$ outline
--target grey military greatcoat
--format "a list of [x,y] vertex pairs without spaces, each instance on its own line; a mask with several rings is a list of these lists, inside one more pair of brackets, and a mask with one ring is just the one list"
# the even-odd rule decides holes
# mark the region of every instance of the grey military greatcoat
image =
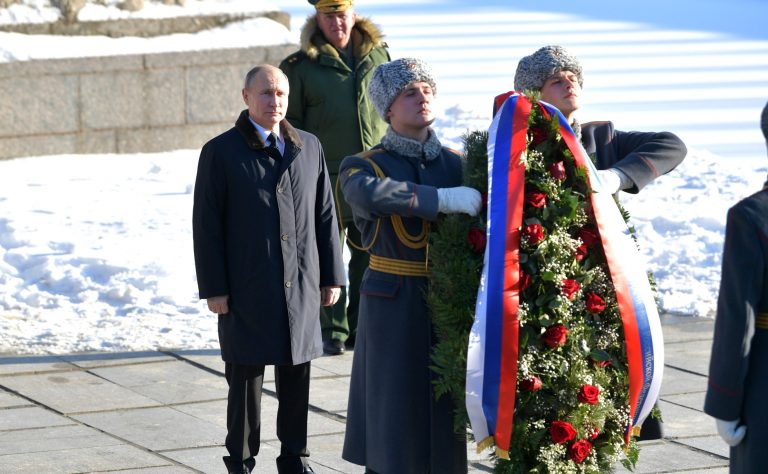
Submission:
[[635,184],[625,192],[637,193],[644,187],[658,177],[671,171],[683,161],[687,152],[686,146],[677,136],[669,132],[644,132],[616,130],[611,121],[585,123],[581,125],[581,140],[587,154],[592,157],[598,169],[616,168],[628,176]]
[[[436,156],[406,156],[377,146],[370,152],[346,158],[340,168],[341,187],[365,243],[370,244],[371,265],[365,273],[361,287],[360,319],[353,363],[343,458],[354,463],[364,465],[378,473],[418,474],[431,473],[466,473],[466,440],[453,432],[453,403],[448,395],[436,400],[432,390],[432,375],[429,368],[433,333],[424,293],[427,283],[425,268],[426,248],[411,248],[396,233],[391,216],[400,216],[407,235],[416,236],[438,216],[437,188],[459,186],[462,182],[462,165],[460,155],[437,144]],[[369,159],[375,162],[385,177],[378,176]]]

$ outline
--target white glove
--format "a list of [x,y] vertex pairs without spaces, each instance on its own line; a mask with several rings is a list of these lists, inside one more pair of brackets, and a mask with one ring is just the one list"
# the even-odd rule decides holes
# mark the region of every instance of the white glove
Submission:
[[617,193],[621,188],[621,178],[619,174],[612,169],[607,169],[603,170],[597,170],[597,174],[605,192],[612,194]]
[[733,447],[737,446],[745,436],[747,427],[744,425],[738,427],[740,420],[727,421],[715,418],[716,423],[719,436],[730,446]]
[[481,194],[475,189],[463,186],[449,188],[438,188],[438,211],[442,213],[464,213],[473,216],[477,215],[481,207],[482,203]]

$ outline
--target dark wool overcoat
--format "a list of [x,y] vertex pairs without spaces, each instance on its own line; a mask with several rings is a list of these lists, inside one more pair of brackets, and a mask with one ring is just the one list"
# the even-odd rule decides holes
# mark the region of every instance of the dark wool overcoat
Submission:
[[[379,473],[417,474],[434,473],[452,474],[467,472],[466,440],[453,432],[453,402],[448,394],[436,400],[433,392],[430,353],[434,335],[425,297],[427,277],[403,276],[369,269],[364,274],[361,286],[360,314],[352,370],[343,458]],[[438,213],[437,188],[459,186],[462,182],[461,156],[444,147],[434,158],[413,158],[375,147],[370,157],[380,166],[387,178],[378,178],[369,162],[358,156],[347,157],[342,163],[339,177],[344,197],[351,206],[356,225],[361,231],[363,242],[370,243],[377,233],[377,221],[382,217],[379,231],[369,254],[415,262],[426,262],[425,248],[413,249],[403,244],[396,235],[389,215],[400,215],[409,234],[418,235],[424,220],[435,221]]]
[[764,473],[765,450],[768,445],[768,329],[768,187],[736,204],[728,211],[723,254],[721,280],[704,411],[711,416],[724,420],[739,420],[747,427],[746,436],[740,444],[730,449],[730,473]]
[[581,140],[587,154],[595,160],[595,164],[598,169],[616,168],[622,171],[634,182],[634,186],[624,191],[635,194],[656,178],[669,172],[682,162],[687,152],[686,146],[677,136],[669,132],[654,132],[620,131],[615,129],[612,122],[590,122],[581,125]]
[[285,148],[282,158],[275,159],[266,152],[264,143],[244,110],[233,128],[205,143],[200,155],[194,194],[193,223],[194,252],[200,299],[229,294],[229,313],[219,316],[219,335],[222,357],[226,362],[250,365],[294,365],[306,362],[323,354],[319,320],[320,286],[344,286],[345,277],[331,186],[320,143],[312,134],[295,129],[284,119],[280,125]]
[[[290,98],[286,118],[294,127],[308,131],[317,136],[322,144],[333,184],[335,184],[339,166],[344,157],[369,149],[378,143],[386,131],[388,125],[378,114],[367,93],[367,89],[375,68],[391,59],[381,32],[375,24],[366,18],[358,17],[352,30],[351,41],[354,65],[346,63],[335,47],[326,40],[316,24],[316,16],[310,16],[302,29],[300,49],[283,60],[279,66],[289,78]],[[343,213],[344,221],[351,222],[350,213],[345,206]]]

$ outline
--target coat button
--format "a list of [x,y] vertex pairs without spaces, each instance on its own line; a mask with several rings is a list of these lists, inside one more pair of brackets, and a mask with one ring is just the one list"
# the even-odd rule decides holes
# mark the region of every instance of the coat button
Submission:
[[280,193],[284,192],[283,191],[283,187],[282,186],[278,186],[277,188],[277,192]]
[[282,233],[281,238],[283,241],[287,241],[289,238],[288,234],[283,234]]
[[286,281],[285,284],[284,284],[286,288],[290,288],[292,287],[292,283],[290,281]]

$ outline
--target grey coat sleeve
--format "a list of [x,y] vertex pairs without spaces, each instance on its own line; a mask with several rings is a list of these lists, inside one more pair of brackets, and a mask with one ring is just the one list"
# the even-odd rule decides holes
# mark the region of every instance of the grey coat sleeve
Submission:
[[616,130],[614,136],[614,143],[617,148],[616,155],[619,159],[612,166],[626,174],[633,181],[634,186],[625,191],[632,193],[636,193],[656,178],[669,172],[681,163],[686,156],[687,150],[682,140],[672,133],[668,132],[627,132]]
[[704,411],[711,416],[725,420],[735,420],[741,418],[746,376],[749,370],[749,359],[750,347],[755,330],[755,319],[764,283],[763,276],[767,258],[761,245],[761,233],[745,209],[737,205],[729,210],[727,219],[720,288],[709,374],[708,389],[706,394]]
[[376,174],[371,164],[366,160],[357,156],[351,156],[344,159],[340,168],[340,173],[339,177],[344,198],[352,209],[355,216],[368,220],[374,220],[380,217],[395,215],[410,217],[419,217],[433,222],[437,217],[438,211],[437,187],[418,184],[408,181],[401,181],[387,177],[379,178]]

